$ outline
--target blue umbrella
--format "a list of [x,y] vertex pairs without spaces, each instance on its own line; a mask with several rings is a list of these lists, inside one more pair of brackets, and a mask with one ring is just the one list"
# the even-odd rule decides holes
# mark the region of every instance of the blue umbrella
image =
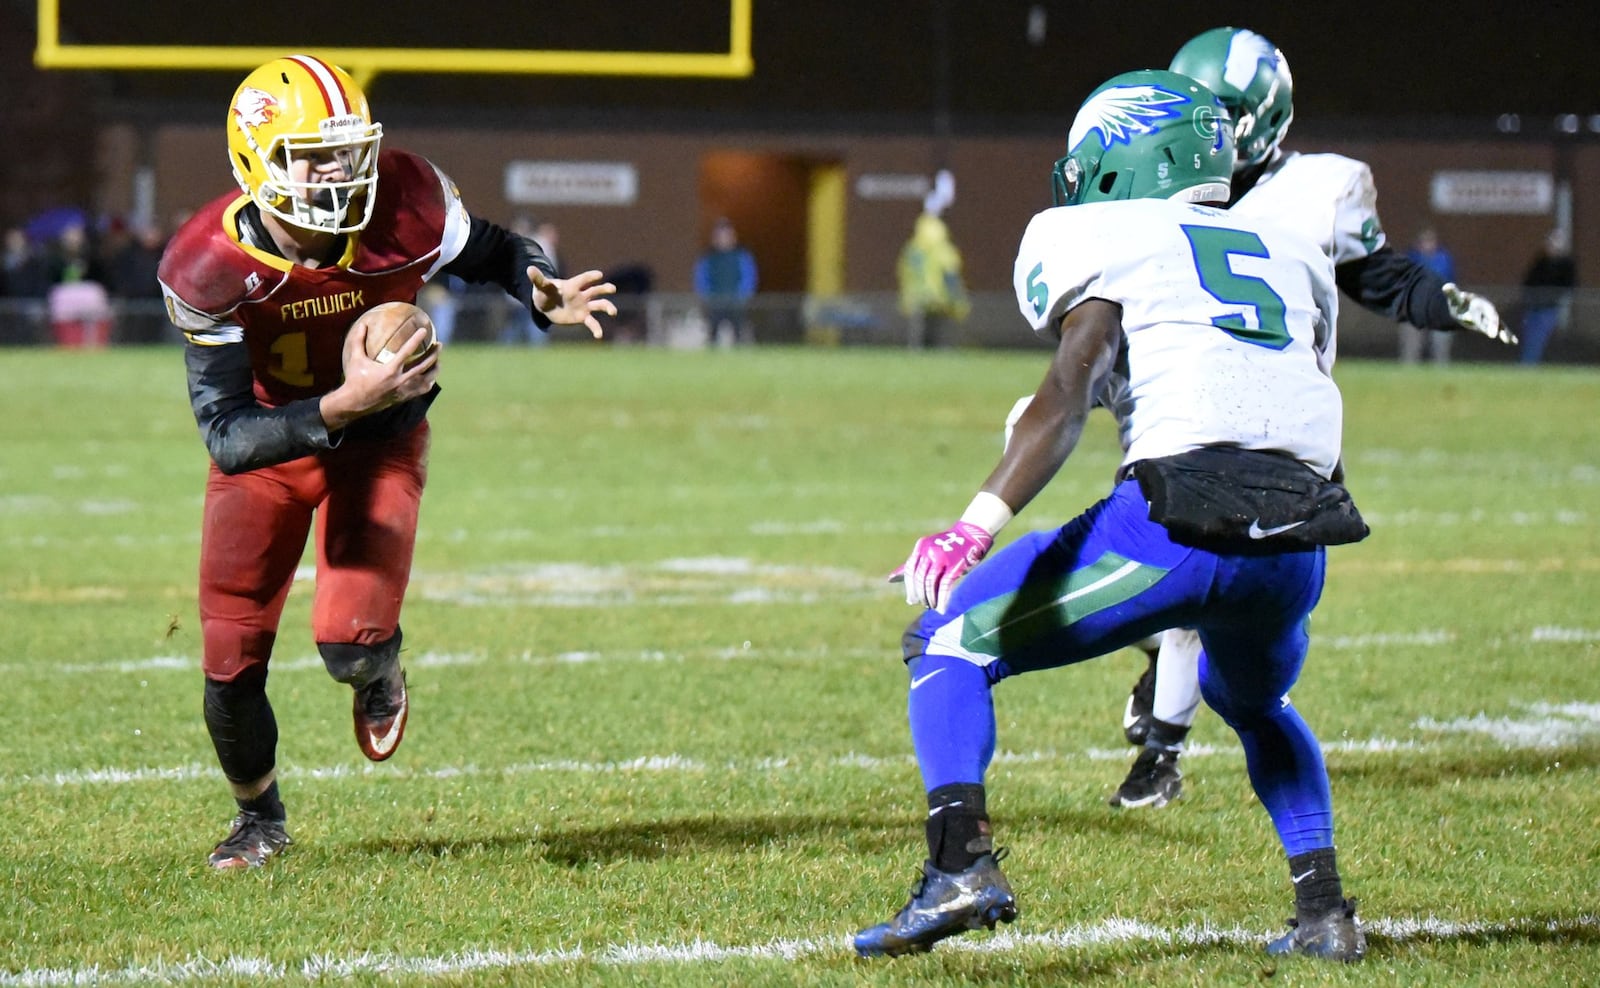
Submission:
[[55,241],[65,229],[75,226],[87,229],[89,225],[88,217],[84,210],[75,206],[57,206],[39,213],[28,220],[23,228],[31,242],[42,244]]

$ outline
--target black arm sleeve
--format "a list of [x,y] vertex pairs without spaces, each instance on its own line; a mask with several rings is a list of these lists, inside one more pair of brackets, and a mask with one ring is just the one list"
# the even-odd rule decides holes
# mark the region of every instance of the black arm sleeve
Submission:
[[536,324],[542,329],[549,328],[550,322],[533,304],[531,283],[525,270],[531,265],[536,266],[550,278],[556,278],[555,267],[536,241],[518,235],[492,222],[472,215],[467,241],[456,258],[442,267],[442,271],[476,284],[497,284],[528,308]]
[[244,344],[203,345],[186,343],[185,359],[191,404],[201,435],[214,462],[225,474],[235,474],[291,460],[338,445],[339,433],[330,435],[322,419],[318,398],[302,399],[277,408],[262,407],[254,397],[248,350]]
[[1336,267],[1336,282],[1340,290],[1369,310],[1422,329],[1453,330],[1461,328],[1451,315],[1443,291],[1443,280],[1420,264],[1386,246],[1364,258],[1343,263]]
[[235,474],[278,464],[340,446],[345,441],[358,442],[400,435],[420,425],[441,389],[437,384],[426,394],[360,417],[341,430],[328,431],[320,413],[320,398],[306,398],[275,408],[262,405],[254,397],[252,371],[246,346],[242,343],[205,346],[187,342],[185,357],[192,409],[209,454],[223,473]]

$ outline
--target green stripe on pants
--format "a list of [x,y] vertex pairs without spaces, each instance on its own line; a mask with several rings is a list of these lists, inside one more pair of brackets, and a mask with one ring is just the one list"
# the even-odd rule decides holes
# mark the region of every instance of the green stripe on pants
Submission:
[[1135,562],[1114,553],[1106,553],[1092,564],[1050,581],[1026,582],[1022,587],[978,604],[964,614],[961,645],[973,653],[998,657],[1006,650],[1014,650],[1105,609],[1123,603],[1150,588],[1166,575],[1169,570]]

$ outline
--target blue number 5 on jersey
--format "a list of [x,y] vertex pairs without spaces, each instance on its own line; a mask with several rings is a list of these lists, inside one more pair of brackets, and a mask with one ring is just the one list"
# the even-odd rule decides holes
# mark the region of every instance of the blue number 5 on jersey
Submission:
[[1253,313],[1253,319],[1247,320],[1245,313],[1235,312],[1213,318],[1212,323],[1243,342],[1278,350],[1285,348],[1291,341],[1286,319],[1286,306],[1281,296],[1265,281],[1257,277],[1235,273],[1230,258],[1236,255],[1267,259],[1271,256],[1258,234],[1234,229],[1182,224],[1182,229],[1188,239],[1201,287],[1214,298],[1228,305],[1245,307]]

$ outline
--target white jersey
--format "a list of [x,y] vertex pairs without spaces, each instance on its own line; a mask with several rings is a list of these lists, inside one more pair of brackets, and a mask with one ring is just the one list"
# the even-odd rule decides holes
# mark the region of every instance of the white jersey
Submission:
[[1278,155],[1266,168],[1251,189],[1228,207],[1231,214],[1265,218],[1316,242],[1336,265],[1367,257],[1385,245],[1386,239],[1376,211],[1376,191],[1369,166],[1359,161],[1331,153],[1303,154],[1295,152]]
[[1102,299],[1119,305],[1125,343],[1103,401],[1120,422],[1126,463],[1177,454],[1211,444],[1286,452],[1328,477],[1340,457],[1343,403],[1323,361],[1338,313],[1332,263],[1316,243],[1272,223],[1221,209],[1150,199],[1051,208],[1035,215],[1024,234],[1013,275],[1020,310],[1038,335],[1054,342],[1063,316],[1084,300]]

